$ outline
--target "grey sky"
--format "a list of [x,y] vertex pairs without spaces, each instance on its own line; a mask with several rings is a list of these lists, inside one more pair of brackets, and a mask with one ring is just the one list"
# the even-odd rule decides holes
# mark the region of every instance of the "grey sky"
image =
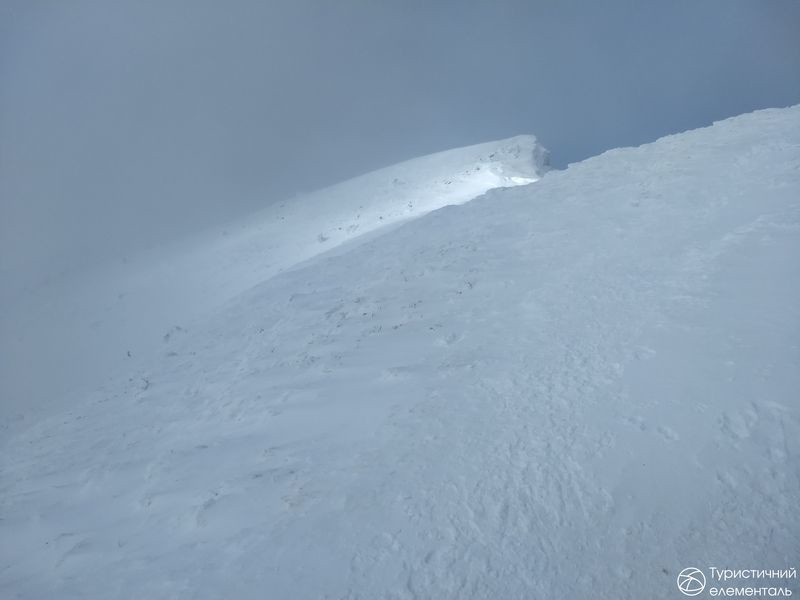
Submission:
[[253,210],[258,206],[420,154],[522,133],[535,133],[552,152],[557,167],[618,146],[637,144],[754,109],[800,103],[800,0],[737,0],[489,1],[270,0],[211,1],[5,0],[0,8],[0,266],[7,278],[33,280],[57,270],[116,255]]

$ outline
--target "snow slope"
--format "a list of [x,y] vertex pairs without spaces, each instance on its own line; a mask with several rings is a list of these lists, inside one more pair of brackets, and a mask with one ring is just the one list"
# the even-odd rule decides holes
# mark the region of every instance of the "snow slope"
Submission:
[[[548,168],[547,153],[532,136],[528,135],[446,151],[413,159],[265,209],[229,226],[223,232],[206,232],[167,248],[158,248],[124,264],[110,264],[106,268],[37,289],[0,302],[0,375],[7,398],[0,406],[0,417],[33,418],[42,409],[65,403],[65,393],[97,386],[98,374],[128,369],[154,350],[165,336],[181,335],[196,320],[256,284],[315,255],[450,204],[461,204],[495,187],[508,187],[535,182]],[[47,369],[48,377],[42,377],[42,368]]]
[[[679,598],[674,578],[683,567],[778,569],[797,567],[800,538],[800,347],[800,107],[753,113],[637,148],[615,150],[546,176],[535,185],[495,191],[464,205],[444,208],[333,256],[323,256],[237,296],[199,327],[167,341],[149,366],[88,395],[68,411],[9,432],[2,452],[0,596],[14,598],[77,598],[430,599]],[[781,583],[798,592],[797,579]]]

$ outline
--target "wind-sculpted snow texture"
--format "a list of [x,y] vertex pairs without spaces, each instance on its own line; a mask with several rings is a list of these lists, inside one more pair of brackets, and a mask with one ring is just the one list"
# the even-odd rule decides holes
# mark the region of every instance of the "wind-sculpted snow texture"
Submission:
[[[150,353],[167,331],[182,335],[188,323],[218,309],[222,304],[276,274],[345,243],[352,245],[379,231],[447,205],[464,203],[496,187],[510,187],[535,182],[548,168],[547,153],[530,134],[415,158],[288,201],[274,204],[240,222],[229,223],[222,232],[205,232],[127,261],[20,294],[12,301],[0,302],[0,375],[11,398],[0,406],[0,417],[29,420],[37,414],[60,405],[64,390],[87,389],[99,379],[97,374],[129,369]],[[40,375],[43,367],[49,372],[47,378]]]
[[616,150],[548,175],[534,185],[492,192],[463,206],[444,208],[346,251],[317,259],[254,288],[181,336],[171,336],[152,363],[84,398],[68,412],[7,433],[2,455],[0,596],[12,598],[475,599],[678,598],[675,577],[683,567],[796,568],[800,542],[800,415],[798,411],[800,290],[800,107],[746,115],[638,148]]

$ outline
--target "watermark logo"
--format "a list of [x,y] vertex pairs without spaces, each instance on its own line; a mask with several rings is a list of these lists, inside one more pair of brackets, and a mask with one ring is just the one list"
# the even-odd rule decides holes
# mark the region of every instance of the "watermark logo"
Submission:
[[706,578],[702,571],[693,567],[689,567],[684,569],[678,574],[677,583],[679,589],[685,596],[695,596],[699,594],[705,589],[706,583]]

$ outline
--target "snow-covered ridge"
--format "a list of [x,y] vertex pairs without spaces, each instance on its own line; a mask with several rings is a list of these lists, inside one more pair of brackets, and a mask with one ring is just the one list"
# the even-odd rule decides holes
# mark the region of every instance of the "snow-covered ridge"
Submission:
[[327,188],[267,208],[237,225],[238,231],[219,241],[216,247],[204,252],[222,253],[251,261],[253,251],[266,252],[258,260],[263,278],[374,230],[419,216],[447,205],[461,204],[495,188],[523,185],[535,182],[549,169],[548,153],[530,134],[504,140],[445,151],[413,159],[354,178]]
[[[145,254],[123,264],[115,264],[77,279],[52,285],[17,299],[0,316],[0,378],[11,401],[2,403],[0,416],[20,413],[79,389],[99,384],[98,374],[106,374],[118,367],[129,368],[139,356],[148,354],[172,328],[186,329],[198,318],[251,287],[299,263],[388,226],[420,216],[444,206],[464,203],[494,188],[534,183],[548,168],[548,153],[530,134],[451,150],[412,159],[266,208],[219,231],[203,233]],[[52,339],[70,340],[69,346],[53,345]]]
[[[619,149],[551,174],[536,185],[494,191],[462,206],[436,211],[349,250],[318,258],[242,293],[188,332],[173,330],[147,366],[92,393],[62,412],[11,432],[0,451],[0,540],[0,595],[24,598],[352,599],[677,598],[676,577],[685,567],[794,569],[800,532],[800,409],[798,405],[800,308],[800,106],[756,113],[636,148]],[[740,581],[746,584],[797,588],[797,579]]]

